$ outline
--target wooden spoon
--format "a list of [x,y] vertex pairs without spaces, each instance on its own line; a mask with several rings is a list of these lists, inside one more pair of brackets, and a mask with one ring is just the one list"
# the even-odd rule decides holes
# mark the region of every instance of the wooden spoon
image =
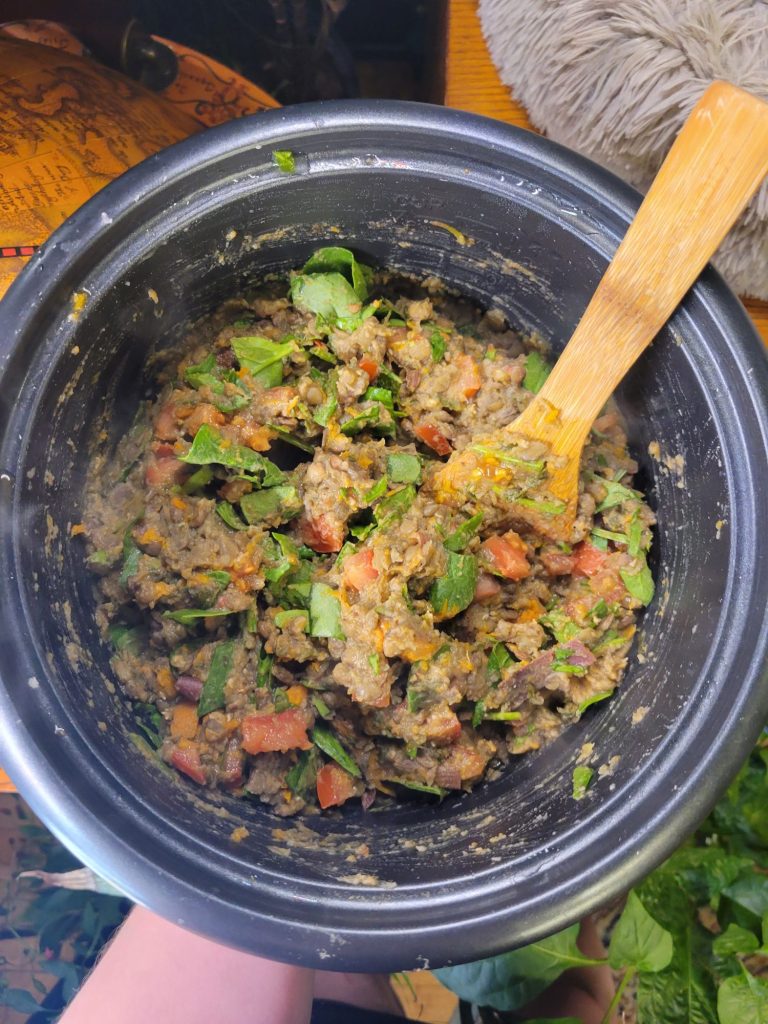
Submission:
[[729,84],[717,81],[708,88],[683,126],[571,338],[542,389],[505,432],[545,443],[556,458],[550,465],[545,489],[566,506],[562,513],[535,519],[535,528],[555,539],[567,540],[576,515],[580,458],[591,427],[619,382],[662,327],[768,173],[768,104]]

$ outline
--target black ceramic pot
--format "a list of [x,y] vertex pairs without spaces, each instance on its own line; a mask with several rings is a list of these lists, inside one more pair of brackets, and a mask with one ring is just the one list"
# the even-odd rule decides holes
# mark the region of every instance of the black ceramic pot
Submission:
[[[355,807],[294,824],[277,819],[264,807],[226,797],[209,800],[188,780],[170,778],[134,748],[130,706],[110,684],[109,654],[94,628],[92,585],[69,525],[79,521],[88,453],[108,408],[109,444],[122,434],[147,386],[143,368],[150,350],[254,279],[301,264],[313,247],[331,242],[351,246],[369,262],[438,276],[484,305],[502,307],[514,325],[539,331],[556,349],[566,341],[639,201],[635,193],[598,167],[534,135],[445,109],[395,103],[348,102],[271,111],[217,128],[154,156],[106,188],[65,223],[31,261],[0,305],[0,504],[1,530],[0,760],[34,810],[79,857],[142,904],[210,937],[275,958],[334,969],[400,969],[476,959],[558,930],[636,882],[674,848],[707,812],[755,740],[768,710],[765,667],[768,549],[764,505],[768,485],[765,353],[744,311],[715,273],[707,270],[618,395],[645,487],[659,517],[652,557],[658,595],[642,619],[629,670],[617,696],[597,706],[549,748],[514,761],[501,779],[461,796],[364,813]],[[593,765],[614,765],[580,803],[571,798],[571,773],[584,743],[594,743]],[[682,478],[648,457],[649,442],[685,460]],[[296,174],[281,173],[270,159],[275,148],[296,153]],[[242,823],[250,834],[238,845],[229,836]],[[445,224],[464,232],[469,244],[461,245]]]

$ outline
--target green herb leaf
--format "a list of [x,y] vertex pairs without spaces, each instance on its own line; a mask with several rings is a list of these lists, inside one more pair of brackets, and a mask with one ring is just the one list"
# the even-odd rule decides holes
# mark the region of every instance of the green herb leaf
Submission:
[[335,761],[350,774],[357,778],[361,777],[362,773],[359,767],[337,738],[327,727],[316,724],[311,733],[311,738],[318,748]]
[[234,639],[217,645],[212,655],[208,672],[198,704],[198,715],[202,717],[210,712],[225,706],[225,687],[232,670],[236,645]]
[[388,779],[384,781],[391,782],[411,790],[426,794],[435,795],[442,798],[448,794],[448,790],[435,785],[429,785],[413,781],[400,778]]
[[436,328],[430,334],[429,339],[433,361],[437,363],[442,361],[445,355],[447,348],[447,341],[442,331]]
[[271,152],[273,161],[280,171],[287,173],[295,173],[296,169],[295,157],[292,151],[288,150],[276,150]]
[[468,519],[455,530],[446,537],[443,542],[445,547],[450,551],[456,553],[462,552],[477,532],[483,520],[483,513],[477,513]]
[[222,570],[208,570],[203,574],[220,587],[226,587],[231,581],[231,575],[229,572]]
[[580,926],[577,922],[566,930],[541,941],[499,956],[463,965],[438,969],[434,973],[443,984],[465,1001],[503,1011],[517,1010],[540,994],[567,969],[605,963],[583,955],[576,944]]
[[326,398],[324,402],[316,408],[313,414],[314,421],[320,426],[325,427],[336,412],[338,408],[338,401],[336,391],[335,383],[329,379],[326,391]]
[[343,422],[340,428],[342,433],[348,436],[353,436],[359,433],[367,427],[379,425],[380,419],[380,406],[377,404],[349,418]]
[[387,473],[392,483],[411,483],[416,484],[421,482],[422,465],[420,457],[414,454],[398,452],[387,455]]
[[580,716],[591,706],[604,700],[612,696],[615,690],[610,690],[593,694],[580,703],[578,708],[578,712]]
[[213,478],[213,471],[210,466],[203,466],[191,474],[184,483],[181,488],[183,493],[190,495],[203,489]]
[[318,714],[325,720],[331,719],[333,717],[333,713],[324,700],[319,695],[313,694],[310,699],[313,705]]
[[594,770],[588,766],[582,765],[574,768],[572,780],[573,786],[573,799],[578,800],[583,799],[594,775]]
[[297,348],[293,340],[281,343],[261,336],[245,336],[232,339],[231,346],[241,367],[247,370],[252,377],[268,388],[274,387],[280,384],[283,378],[283,360]]
[[367,657],[369,665],[372,671],[377,675],[380,671],[380,660],[379,655],[376,651]]
[[215,510],[220,517],[231,529],[238,530],[245,530],[249,527],[242,521],[231,503],[224,501],[217,503]]
[[592,532],[593,543],[595,537],[602,538],[612,541],[617,544],[628,545],[628,539],[627,535],[599,528],[595,528]]
[[609,949],[609,963],[615,970],[632,967],[639,971],[655,973],[667,967],[672,959],[673,951],[673,942],[671,934],[654,920],[634,891],[630,891],[625,907],[612,933]]
[[631,522],[628,533],[628,552],[630,556],[635,557],[639,555],[642,548],[642,538],[643,526],[635,514]]
[[435,612],[441,619],[453,617],[469,606],[473,600],[477,582],[477,560],[472,556],[449,551],[445,574],[433,583],[429,593],[429,600]]
[[726,930],[715,938],[712,945],[713,952],[720,957],[727,957],[736,954],[751,954],[760,948],[760,942],[753,932],[732,922],[728,926]]
[[504,669],[513,663],[513,658],[505,645],[501,641],[492,648],[488,658],[487,667],[489,681],[493,686],[499,681],[503,673]]
[[483,701],[481,699],[475,703],[472,715],[471,724],[473,728],[478,728],[485,716],[485,706]]
[[366,300],[373,273],[369,267],[358,262],[351,250],[341,247],[330,246],[316,250],[307,261],[302,269],[303,274],[336,272],[349,275],[354,290],[361,303]]
[[423,693],[413,687],[409,686],[406,692],[406,702],[408,713],[416,714],[421,710],[425,697]]
[[296,488],[290,485],[280,485],[244,494],[240,500],[240,508],[245,518],[250,525],[263,521],[264,519],[277,517],[279,521],[283,522],[295,517],[301,512],[303,507]]
[[741,975],[728,978],[720,985],[717,998],[717,1008],[719,1024],[768,1024],[768,984],[763,979],[754,977],[745,968]]
[[338,598],[330,586],[324,583],[313,583],[310,595],[310,624],[309,635],[317,637],[333,637],[344,640],[344,635],[341,629],[341,606]]
[[485,721],[518,721],[521,717],[521,712],[505,711],[499,711],[497,712],[486,712],[485,717]]
[[267,427],[277,435],[278,439],[308,454],[314,454],[315,448],[313,445],[297,437],[289,431],[273,423],[267,423]]
[[565,502],[558,500],[540,500],[521,497],[514,498],[515,503],[524,507],[529,508],[547,517],[552,517],[560,515],[565,511],[567,506]]
[[580,631],[580,627],[572,620],[559,608],[552,608],[546,614],[539,617],[538,622],[549,630],[555,638],[559,644],[564,644],[577,635]]
[[628,488],[617,481],[612,481],[595,475],[594,480],[602,484],[606,491],[606,495],[597,507],[596,511],[601,512],[618,505],[631,501],[635,501],[643,497],[638,491]]
[[122,554],[123,561],[121,571],[119,575],[119,582],[122,586],[126,586],[130,578],[135,575],[138,570],[140,560],[142,553],[136,544],[130,531],[126,531],[124,535]]
[[120,624],[112,624],[108,630],[108,636],[117,653],[136,656],[140,654],[146,639],[145,632],[142,627],[130,627]]
[[383,476],[363,495],[364,501],[368,504],[372,504],[384,495],[386,494],[388,487],[388,481],[387,476]]
[[624,569],[620,569],[620,575],[629,593],[638,601],[647,606],[653,599],[655,588],[651,572],[643,556],[640,570],[632,573]]
[[538,351],[533,350],[527,354],[525,361],[525,375],[523,381],[523,387],[529,391],[537,393],[541,390],[551,371],[551,367]]
[[362,300],[348,280],[340,272],[330,273],[300,274],[293,277],[291,284],[291,297],[293,304],[301,310],[315,314],[330,322],[340,324],[357,321],[364,312],[361,308]]
[[289,610],[282,610],[276,613],[274,619],[275,625],[280,629],[284,629],[290,625],[290,623],[299,619],[303,620],[304,624],[302,628],[306,632],[308,623],[306,610],[298,609],[291,609]]
[[224,617],[235,613],[229,609],[223,608],[210,608],[206,609],[182,609],[175,611],[167,611],[163,613],[163,618],[172,620],[189,627],[193,626],[198,619],[211,618]]
[[379,528],[387,528],[403,517],[412,504],[416,497],[416,489],[411,483],[393,492],[379,502],[375,510],[376,521]]
[[256,684],[258,688],[267,688],[271,685],[272,673],[272,669],[274,661],[274,654],[268,654],[262,647],[259,657],[257,668]]
[[[359,541],[364,540],[378,525],[374,522],[354,524],[352,525],[349,530],[350,535]],[[356,545],[351,545],[353,549]]]
[[518,467],[534,475],[541,476],[546,468],[545,460],[534,460],[515,455],[507,448],[502,446],[494,446],[479,444],[470,445],[470,450],[492,458],[503,464]]
[[200,465],[217,464],[242,470],[253,475],[253,482],[265,487],[284,483],[285,474],[273,463],[262,455],[244,446],[234,445],[226,443],[219,432],[206,423],[198,429],[189,452],[180,459],[189,464]]
[[285,779],[286,787],[297,795],[303,797],[310,793],[315,787],[318,762],[317,752],[315,748],[300,752],[297,762],[287,773]]

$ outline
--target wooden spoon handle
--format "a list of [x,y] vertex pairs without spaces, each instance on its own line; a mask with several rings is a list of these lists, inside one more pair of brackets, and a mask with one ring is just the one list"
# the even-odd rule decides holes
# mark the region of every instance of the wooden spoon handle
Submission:
[[578,325],[543,389],[514,425],[514,429],[549,441],[557,452],[576,457],[590,427],[618,383],[661,328],[736,220],[768,171],[768,104],[729,84],[719,81],[709,87],[683,126]]

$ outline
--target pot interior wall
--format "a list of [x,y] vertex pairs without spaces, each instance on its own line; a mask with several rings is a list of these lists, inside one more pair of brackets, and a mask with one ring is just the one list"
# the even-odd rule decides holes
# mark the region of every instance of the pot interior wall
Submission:
[[[39,632],[29,639],[54,684],[42,697],[33,689],[17,699],[36,702],[54,745],[53,725],[84,755],[83,775],[72,786],[88,789],[95,813],[134,823],[125,850],[149,850],[160,870],[181,871],[213,897],[267,913],[274,899],[295,896],[294,918],[331,930],[339,905],[365,900],[374,886],[381,926],[409,900],[430,893],[432,902],[423,914],[424,944],[456,887],[502,870],[528,895],[545,889],[569,838],[601,829],[655,767],[667,746],[692,727],[691,711],[707,701],[707,665],[717,641],[731,545],[729,531],[714,524],[734,518],[719,431],[712,409],[700,331],[690,316],[695,306],[706,320],[706,306],[694,297],[630,374],[619,396],[643,486],[660,517],[651,559],[658,582],[657,597],[643,618],[627,675],[616,697],[597,706],[548,748],[513,761],[500,779],[438,804],[417,799],[396,808],[382,804],[366,814],[354,807],[299,823],[282,821],[260,804],[208,795],[139,754],[131,736],[136,730],[129,704],[111,685],[109,653],[94,627],[92,581],[83,568],[81,543],[69,530],[82,516],[83,480],[94,443],[112,446],[128,427],[141,397],[153,391],[147,356],[179,336],[185,325],[266,275],[298,266],[317,244],[346,244],[369,262],[423,275],[432,273],[482,305],[503,308],[513,325],[538,332],[558,350],[566,340],[602,272],[622,221],[607,229],[586,215],[571,197],[517,176],[515,183],[458,173],[428,178],[419,169],[335,168],[288,176],[268,192],[242,174],[248,162],[241,156],[212,199],[212,183],[169,208],[142,207],[142,222],[104,239],[103,259],[90,267],[82,301],[61,293],[56,332],[68,334],[67,351],[38,377],[22,476],[20,549],[28,619]],[[594,744],[595,781],[585,801],[571,796],[571,773],[583,744]],[[492,906],[493,886],[477,894],[477,910]],[[321,939],[314,951],[280,951],[288,957],[316,959]],[[250,834],[236,846],[229,836],[241,824]],[[659,441],[662,462],[648,455],[650,442]],[[680,455],[684,465],[668,468],[663,459]],[[264,950],[267,940],[256,935],[247,944]],[[446,213],[466,244],[445,228]]]

